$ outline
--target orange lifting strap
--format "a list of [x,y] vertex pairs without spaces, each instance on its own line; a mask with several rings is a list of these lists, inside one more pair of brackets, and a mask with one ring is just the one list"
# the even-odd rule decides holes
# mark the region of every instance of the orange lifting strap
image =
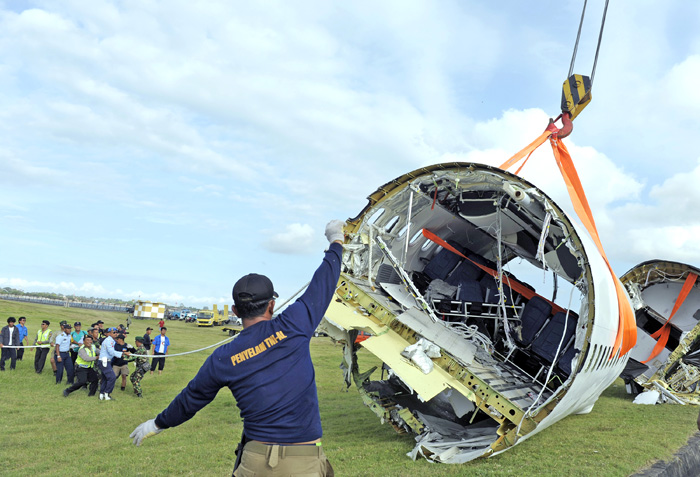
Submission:
[[697,275],[693,273],[689,273],[679,294],[669,317],[660,329],[651,335],[652,338],[656,338],[657,342],[648,359],[641,363],[646,363],[656,357],[666,345],[670,334],[671,327],[670,322],[674,315],[679,310],[695,283],[697,278]]
[[557,136],[559,129],[551,122],[546,130],[533,142],[501,165],[501,169],[506,170],[526,156],[530,154],[549,138],[555,159],[567,187],[575,212],[586,228],[603,258],[614,281],[618,300],[619,322],[615,343],[609,358],[613,358],[617,355],[622,356],[632,349],[636,343],[637,331],[635,316],[629,303],[626,291],[613,271],[602,245],[585,193],[570,155],[564,144]]

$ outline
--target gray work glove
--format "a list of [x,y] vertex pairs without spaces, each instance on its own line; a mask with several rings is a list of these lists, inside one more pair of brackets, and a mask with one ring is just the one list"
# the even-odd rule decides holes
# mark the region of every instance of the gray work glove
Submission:
[[329,242],[332,243],[336,241],[344,242],[345,236],[343,228],[346,225],[344,221],[338,220],[331,220],[327,225],[325,231],[325,235]]
[[136,446],[140,446],[142,442],[145,438],[153,436],[163,431],[163,429],[158,429],[155,423],[155,419],[151,419],[141,424],[131,433],[129,437],[133,438],[133,442]]

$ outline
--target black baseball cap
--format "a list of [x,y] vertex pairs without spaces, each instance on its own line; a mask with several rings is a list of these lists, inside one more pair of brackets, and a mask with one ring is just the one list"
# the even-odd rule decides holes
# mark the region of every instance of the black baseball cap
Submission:
[[99,320],[95,323],[98,324],[103,324],[105,323],[101,320]]
[[72,328],[72,326],[68,323],[66,323],[62,325],[64,328]]
[[116,339],[120,339],[125,340],[125,335],[121,334],[119,334]]
[[233,287],[232,294],[233,299],[236,305],[254,303],[270,300],[279,296],[275,291],[272,283],[269,278],[263,275],[253,273],[245,276],[238,280]]
[[147,327],[146,331],[151,330],[153,330],[153,328],[149,327]]
[[72,326],[81,326],[81,322],[74,322],[74,325]]

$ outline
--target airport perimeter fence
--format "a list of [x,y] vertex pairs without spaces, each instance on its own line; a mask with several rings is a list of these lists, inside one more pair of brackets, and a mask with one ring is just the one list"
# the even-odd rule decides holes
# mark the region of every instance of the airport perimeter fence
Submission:
[[127,312],[127,306],[111,304],[77,302],[53,299],[32,296],[20,295],[0,294],[0,299],[25,302],[67,307],[91,309],[118,312]]

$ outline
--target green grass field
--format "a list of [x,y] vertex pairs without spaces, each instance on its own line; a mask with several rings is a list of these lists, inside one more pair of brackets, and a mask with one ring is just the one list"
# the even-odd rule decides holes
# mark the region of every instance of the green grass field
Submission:
[[[224,389],[211,404],[186,423],[148,439],[137,449],[128,436],[138,424],[157,415],[192,378],[211,350],[167,360],[163,376],[146,376],[143,381],[144,399],[133,398],[130,381],[125,392],[119,391],[119,380],[113,394],[115,401],[103,402],[81,390],[65,398],[61,395],[66,383],[57,386],[48,361],[42,375],[35,374],[33,367],[34,352],[27,350],[16,371],[0,373],[0,432],[3,442],[0,452],[0,475],[63,475],[85,473],[96,475],[231,475],[235,448],[242,430],[238,410],[229,391]],[[404,455],[412,449],[414,441],[410,435],[397,435],[389,424],[383,425],[362,402],[353,387],[346,392],[339,368],[342,347],[325,338],[314,338],[310,349],[315,363],[324,434],[324,447],[338,475],[403,476],[484,475],[554,476],[569,475],[624,476],[644,468],[657,459],[668,459],[695,430],[697,408],[686,406],[639,406],[632,403],[619,380],[603,394],[590,415],[571,416],[501,455],[458,466],[432,464],[424,460],[414,462]],[[29,304],[0,300],[0,321],[4,326],[7,316],[27,316],[30,338],[34,335],[42,319],[49,319],[54,332],[62,319],[87,325],[101,318],[109,326],[127,322],[124,314]],[[201,328],[183,322],[167,321],[172,354],[200,348],[227,338],[219,327]],[[127,343],[153,325],[155,321],[134,320]],[[361,354],[361,365],[371,362],[369,354]]]

